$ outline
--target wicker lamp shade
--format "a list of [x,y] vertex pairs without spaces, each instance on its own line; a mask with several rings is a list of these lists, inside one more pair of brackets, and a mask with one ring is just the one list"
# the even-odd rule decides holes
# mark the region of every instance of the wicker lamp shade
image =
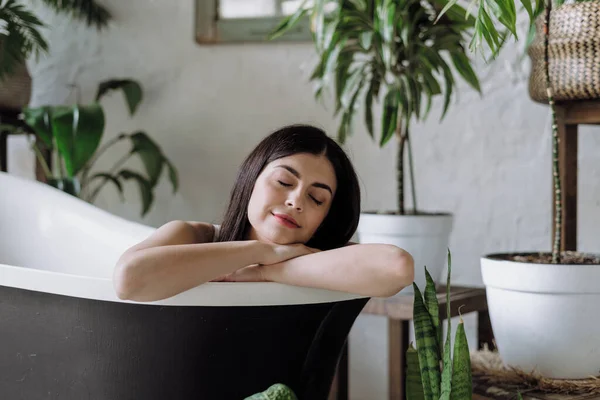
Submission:
[[[582,100],[596,99],[600,98],[600,1],[588,1],[583,3],[565,4],[555,9],[551,12],[549,43],[549,60],[550,80],[554,95],[555,101]],[[546,81],[544,66],[544,49],[543,16],[536,21],[536,37],[527,52],[532,60],[532,68],[529,80],[529,94],[534,101],[547,104]]]

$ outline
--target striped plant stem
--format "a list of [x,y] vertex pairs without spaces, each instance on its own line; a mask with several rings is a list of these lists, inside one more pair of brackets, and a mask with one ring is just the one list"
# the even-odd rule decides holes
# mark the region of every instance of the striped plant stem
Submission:
[[562,235],[561,236],[562,226],[562,193],[560,177],[559,152],[559,142],[558,129],[555,105],[553,95],[550,79],[549,68],[549,42],[550,20],[552,5],[552,0],[546,0],[544,27],[544,61],[546,80],[546,86],[548,98],[552,116],[552,132],[553,136],[552,145],[552,154],[554,194],[555,210],[555,215],[553,231],[554,233],[554,240],[552,252],[552,263],[556,264],[560,262],[560,254]]
[[401,122],[399,121],[397,125],[396,132],[397,137],[398,141],[397,162],[396,179],[397,177],[397,211],[399,215],[405,215],[404,188],[404,154],[407,137],[406,135],[402,133]]

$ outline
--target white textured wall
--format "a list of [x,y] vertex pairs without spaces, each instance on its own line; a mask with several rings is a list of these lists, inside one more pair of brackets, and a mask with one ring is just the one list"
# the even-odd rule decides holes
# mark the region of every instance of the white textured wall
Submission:
[[[100,34],[37,7],[42,18],[53,28],[46,32],[51,44],[50,56],[29,63],[34,82],[33,105],[73,100],[66,85],[75,82],[82,87],[82,101],[92,100],[98,81],[115,77],[132,77],[142,82],[146,98],[134,119],[128,117],[120,94],[104,101],[108,119],[104,142],[122,131],[144,130],[159,143],[180,171],[181,191],[173,197],[165,174],[157,192],[153,209],[142,221],[137,189],[132,182],[126,189],[127,203],[122,204],[111,186],[101,192],[97,205],[118,215],[156,227],[172,219],[220,221],[239,163],[262,137],[283,124],[301,122],[317,124],[334,135],[337,126],[329,110],[315,103],[307,78],[314,53],[310,44],[261,44],[202,47],[193,42],[193,1],[104,0],[116,17],[111,30]],[[455,226],[451,239],[455,282],[481,284],[479,256],[488,252],[523,250],[548,250],[550,246],[551,180],[550,147],[550,121],[548,109],[531,101],[527,93],[528,60],[518,64],[517,47],[505,50],[503,58],[490,67],[479,65],[485,96],[481,97],[461,84],[460,94],[447,118],[439,124],[440,104],[434,104],[430,120],[413,128],[420,207],[430,211],[443,210],[455,213]],[[359,318],[351,337],[352,399],[371,400],[387,397],[385,319],[371,316]],[[394,145],[381,150],[368,139],[361,120],[347,147],[362,182],[364,209],[391,208],[395,206]],[[587,127],[581,129],[580,142],[579,244],[582,250],[599,251],[596,226],[600,226],[600,130]],[[11,139],[12,172],[30,177],[31,160],[22,142]],[[126,149],[122,148],[105,155],[98,167],[107,171]],[[469,317],[470,341],[474,343],[474,319]]]

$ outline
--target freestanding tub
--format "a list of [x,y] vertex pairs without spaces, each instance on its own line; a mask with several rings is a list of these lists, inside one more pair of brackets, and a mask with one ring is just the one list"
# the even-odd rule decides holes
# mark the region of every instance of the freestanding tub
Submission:
[[115,216],[87,203],[41,183],[0,173],[0,400],[72,399],[77,400],[167,400],[183,399],[212,400],[241,400],[276,383],[285,383],[293,389],[301,400],[319,400],[327,397],[339,355],[352,325],[368,298],[346,293],[268,283],[207,283],[165,300],[146,304],[119,300],[112,287],[112,270],[119,256],[126,248],[148,236],[154,229]]

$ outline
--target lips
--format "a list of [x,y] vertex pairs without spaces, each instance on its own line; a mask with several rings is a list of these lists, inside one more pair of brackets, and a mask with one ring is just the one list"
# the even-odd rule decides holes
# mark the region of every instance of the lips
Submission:
[[279,219],[290,223],[296,227],[298,228],[300,227],[299,225],[294,218],[286,214],[283,214],[273,213],[274,216]]

